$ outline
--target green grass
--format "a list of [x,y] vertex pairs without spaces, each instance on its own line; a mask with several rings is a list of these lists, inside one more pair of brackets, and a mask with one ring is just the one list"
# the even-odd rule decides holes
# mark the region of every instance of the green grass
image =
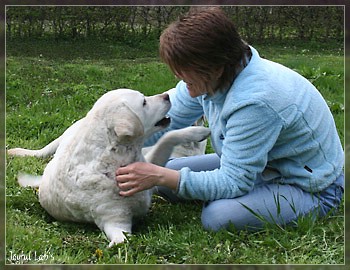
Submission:
[[[344,213],[342,207],[335,214],[313,222],[307,217],[299,220],[296,225],[283,228],[270,225],[260,232],[253,233],[244,231],[238,232],[233,229],[216,233],[204,231],[201,225],[200,216],[202,205],[198,201],[171,205],[155,195],[150,213],[136,224],[128,242],[111,248],[106,248],[108,241],[102,232],[92,225],[57,222],[48,215],[38,202],[36,190],[20,188],[16,182],[16,176],[20,170],[37,175],[42,173],[48,161],[34,158],[7,158],[6,169],[6,263],[121,264],[165,264],[170,263],[191,264],[344,264]],[[18,146],[30,148],[40,148],[58,136],[71,124],[85,115],[99,96],[109,90],[124,87],[140,90],[148,95],[162,92],[176,85],[176,80],[164,64],[160,63],[157,57],[157,46],[133,48],[120,44],[89,42],[80,43],[36,41],[38,42],[7,42],[6,81],[6,144],[7,148]],[[342,109],[344,102],[344,81],[343,52],[333,48],[319,49],[297,46],[293,47],[256,45],[263,56],[286,65],[300,72],[315,84],[330,103],[342,141],[344,137],[344,113]],[[23,256],[31,254],[31,260],[23,261],[13,258],[14,254]]]

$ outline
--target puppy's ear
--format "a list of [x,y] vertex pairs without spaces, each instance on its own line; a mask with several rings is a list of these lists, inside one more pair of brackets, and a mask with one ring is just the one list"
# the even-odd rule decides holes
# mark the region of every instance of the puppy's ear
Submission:
[[144,130],[143,125],[139,118],[127,105],[123,104],[118,110],[118,115],[115,116],[116,118],[114,122],[114,130],[119,141],[123,143],[127,143],[132,142],[133,139],[136,138],[140,137],[144,135]]

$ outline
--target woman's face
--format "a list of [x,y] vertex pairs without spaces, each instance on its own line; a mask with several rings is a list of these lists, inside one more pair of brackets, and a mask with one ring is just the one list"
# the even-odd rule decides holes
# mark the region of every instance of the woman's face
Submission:
[[[182,80],[186,83],[189,94],[192,98],[193,98],[206,94],[215,92],[216,88],[218,84],[217,77],[219,77],[217,72],[213,73],[213,78],[217,78],[215,79],[209,80],[209,79],[193,71],[184,71],[186,72],[177,73],[174,75],[178,78]],[[222,72],[221,70],[220,75],[221,77]]]
[[186,83],[188,91],[190,96],[194,98],[200,96],[204,94],[207,94],[207,90],[203,78],[194,72],[183,72],[180,74],[175,74],[177,78],[181,79],[182,80]]

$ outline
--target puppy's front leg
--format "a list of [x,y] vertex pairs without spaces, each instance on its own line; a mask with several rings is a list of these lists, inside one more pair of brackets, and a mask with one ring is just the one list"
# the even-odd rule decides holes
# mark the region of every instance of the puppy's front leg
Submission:
[[[110,241],[109,246],[110,248],[115,244],[122,243],[126,238],[123,232],[131,234],[132,224],[132,216],[131,214],[133,210],[126,204],[127,198],[124,200],[118,200],[117,204],[115,200],[105,203],[102,202],[93,209],[90,209],[92,214],[92,218],[97,226],[102,230]],[[104,197],[109,196],[105,194]]]
[[205,127],[199,126],[192,126],[187,128],[171,131],[169,132],[159,139],[158,141],[146,155],[145,157],[146,161],[157,165],[164,166],[168,160],[173,150],[176,145],[188,143],[193,142],[199,142],[207,138],[210,133],[210,129]]
[[108,247],[112,247],[114,245],[119,243],[123,243],[126,238],[125,234],[123,233],[130,233],[131,235],[131,223],[129,224],[123,224],[111,222],[106,222],[103,229],[106,235],[110,241]]

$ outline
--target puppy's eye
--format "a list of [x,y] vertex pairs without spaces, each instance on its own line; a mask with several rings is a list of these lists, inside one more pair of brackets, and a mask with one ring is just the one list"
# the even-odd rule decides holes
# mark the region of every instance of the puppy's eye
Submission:
[[146,98],[145,100],[144,98],[143,105],[144,106],[148,105],[147,104]]

